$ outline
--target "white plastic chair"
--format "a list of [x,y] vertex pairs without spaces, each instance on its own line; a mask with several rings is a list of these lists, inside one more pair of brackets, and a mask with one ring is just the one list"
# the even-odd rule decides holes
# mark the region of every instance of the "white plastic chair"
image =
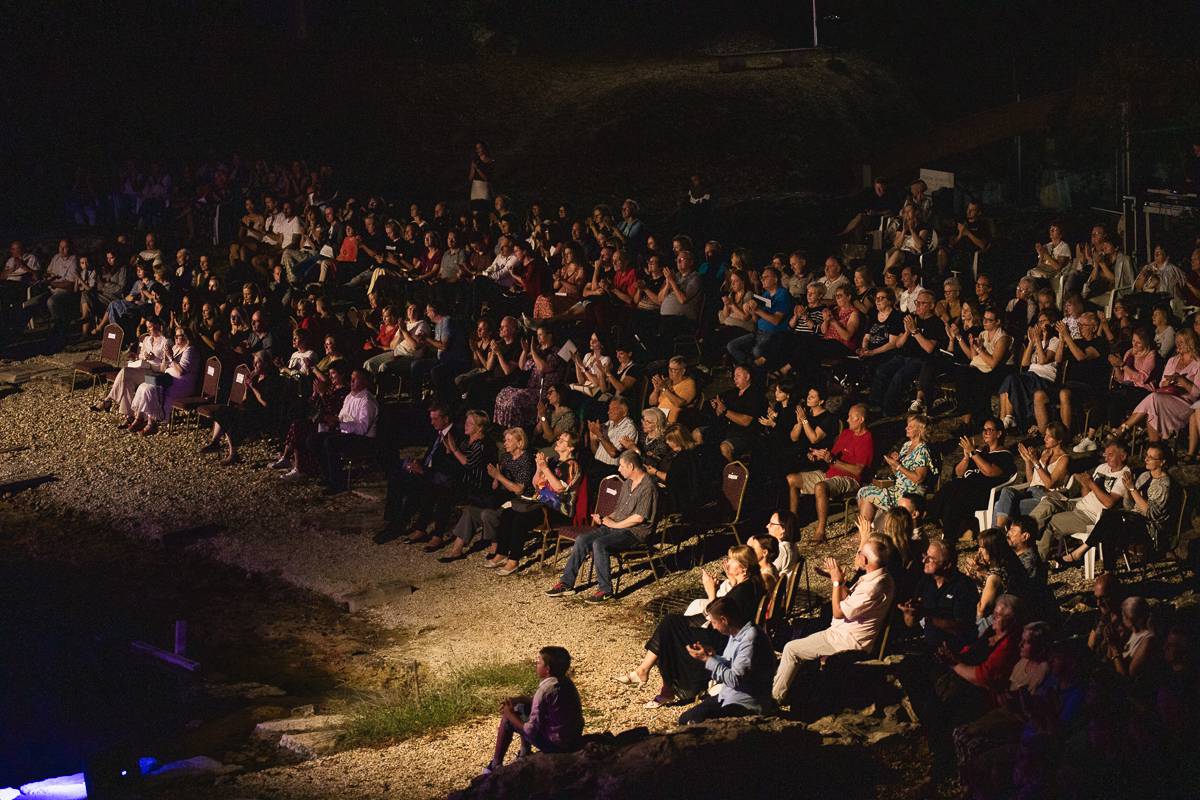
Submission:
[[976,511],[975,516],[978,523],[980,532],[992,527],[994,519],[995,504],[1002,490],[1007,487],[1022,488],[1028,488],[1028,482],[1018,485],[1016,483],[1021,473],[1015,473],[1001,484],[993,487],[990,492],[986,509]]

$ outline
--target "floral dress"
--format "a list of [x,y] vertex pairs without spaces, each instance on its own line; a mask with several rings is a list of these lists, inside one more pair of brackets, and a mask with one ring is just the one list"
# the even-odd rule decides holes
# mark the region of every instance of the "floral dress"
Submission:
[[[924,493],[924,487],[912,481],[905,473],[898,469],[894,475],[894,485],[887,488],[870,485],[862,487],[856,497],[868,500],[880,510],[886,510],[896,506],[903,495],[909,493]],[[899,465],[910,471],[915,471],[923,466],[931,470],[935,467],[926,443],[913,444],[910,440],[901,447]]]

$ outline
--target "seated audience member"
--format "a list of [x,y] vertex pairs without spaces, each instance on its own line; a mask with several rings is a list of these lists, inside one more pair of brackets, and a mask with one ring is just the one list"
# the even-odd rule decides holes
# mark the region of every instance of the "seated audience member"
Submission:
[[793,303],[790,293],[779,284],[780,273],[773,266],[762,270],[760,292],[748,301],[748,307],[755,319],[755,331],[732,340],[726,349],[735,364],[763,366],[766,362],[768,355],[773,352],[773,342],[780,336],[786,334]]
[[994,706],[1008,687],[1013,670],[1020,656],[1021,635],[1024,624],[1024,605],[1020,599],[1010,594],[1005,594],[996,599],[993,623],[975,641],[956,651],[944,642],[936,654],[950,670],[937,684],[937,699],[940,707],[929,725],[931,742],[936,749],[940,737],[958,724],[978,717]]
[[776,539],[779,544],[779,552],[774,561],[775,569],[780,576],[784,576],[792,570],[798,568],[801,562],[801,558],[797,541],[799,534],[799,527],[798,520],[795,514],[789,511],[778,511],[773,514],[766,524],[766,533]]
[[491,480],[490,491],[469,498],[455,527],[450,551],[438,560],[443,563],[449,563],[465,557],[466,551],[477,533],[491,546],[487,558],[495,556],[497,548],[496,534],[504,503],[515,500],[530,491],[535,468],[534,459],[527,448],[527,438],[523,429],[514,427],[506,430],[503,436],[503,453],[498,463],[487,465],[487,472]]
[[[1110,368],[1106,359],[1108,350],[1107,341],[1098,331],[1098,320],[1093,312],[1085,312],[1080,315],[1077,323],[1078,335],[1073,334],[1066,318],[1055,326],[1061,343],[1058,354],[1058,362],[1066,364],[1063,382],[1058,391],[1060,419],[1067,430],[1071,430],[1074,410],[1071,402],[1077,397],[1085,398],[1102,396],[1107,389],[1110,375]],[[1042,420],[1049,420],[1050,395],[1047,390],[1038,389],[1033,394],[1035,417],[1043,428]]]
[[839,236],[848,236],[856,239],[860,238],[862,233],[880,229],[883,220],[896,215],[900,207],[900,201],[889,189],[887,181],[884,177],[876,177],[869,191],[864,190],[858,200],[860,208],[839,234]]
[[789,491],[789,505],[792,515],[797,512],[801,495],[814,495],[816,509],[816,528],[810,540],[811,545],[825,542],[830,497],[840,497],[857,493],[874,456],[873,434],[866,428],[866,407],[856,403],[848,412],[846,429],[842,431],[830,449],[809,450],[810,460],[828,462],[828,469],[798,472],[787,476]]
[[1057,223],[1052,223],[1049,227],[1049,240],[1046,244],[1036,243],[1034,248],[1037,255],[1037,263],[1028,271],[1028,276],[1036,280],[1045,280],[1056,274],[1070,263],[1072,255],[1070,245],[1063,240],[1063,227]]
[[162,363],[162,370],[169,378],[167,385],[144,383],[137,387],[131,406],[131,410],[135,418],[128,428],[131,432],[139,432],[143,435],[153,435],[162,421],[168,418],[177,398],[192,396],[195,392],[202,365],[202,361],[191,340],[191,335],[186,328],[180,327],[175,330],[175,346],[166,351]]
[[1046,564],[1041,558],[1037,549],[1038,528],[1033,518],[1027,515],[1020,515],[1012,519],[1007,526],[1006,539],[1021,563],[1027,576],[1036,587],[1044,588],[1046,584]]
[[974,581],[957,569],[955,550],[943,540],[935,539],[928,543],[922,562],[923,573],[912,598],[896,605],[903,615],[905,625],[910,628],[921,625],[924,639],[930,651],[935,653],[944,643],[956,651],[975,640],[977,635],[976,616],[978,593]]
[[701,702],[685,711],[678,720],[681,725],[695,724],[709,719],[760,714],[772,707],[771,683],[775,668],[775,657],[770,642],[738,603],[724,597],[714,599],[705,612],[715,632],[728,638],[720,657],[714,647],[699,642],[687,645],[688,655],[702,663],[720,688],[717,694],[705,693]]
[[817,285],[821,290],[820,303],[828,305],[834,302],[836,289],[841,286],[850,287],[850,281],[844,274],[844,268],[841,259],[831,254],[824,262],[822,275],[815,278],[812,283]]
[[[839,426],[836,417],[825,408],[828,391],[821,385],[815,385],[808,389],[802,402],[791,405],[789,396],[771,406],[768,412],[775,411],[777,420],[782,414],[790,412],[789,416],[794,416],[795,422],[787,432],[787,444],[775,447],[771,457],[782,462],[779,466],[784,468],[815,467],[824,462],[813,455],[814,451],[823,453],[831,448],[835,443]],[[776,397],[788,390],[777,386]]]
[[858,547],[854,563],[863,573],[856,582],[852,593],[844,585],[842,569],[834,558],[827,558],[825,564],[832,586],[832,619],[827,629],[789,642],[784,646],[780,663],[774,679],[772,693],[774,700],[781,705],[786,704],[797,672],[803,662],[847,651],[865,651],[872,647],[883,626],[895,592],[893,579],[888,575],[885,566],[889,558],[889,546],[881,540],[871,539]]
[[1035,694],[1050,672],[1050,658],[1053,641],[1052,629],[1047,622],[1038,621],[1025,624],[1020,640],[1019,657],[1013,667],[1005,691],[998,695],[999,705],[979,718],[955,728],[953,736],[958,763],[961,769],[970,764],[973,757],[993,747],[1001,746],[1018,738],[1026,723],[1021,694],[1028,698]]
[[559,356],[552,332],[544,326],[537,329],[535,341],[523,339],[521,353],[518,360],[517,369],[528,370],[528,377],[520,387],[510,386],[501,390],[496,397],[494,419],[497,424],[512,427],[532,428],[539,403],[545,400],[545,392],[548,387],[563,383],[567,367]]
[[1109,564],[1114,563],[1133,544],[1147,542],[1157,544],[1161,539],[1160,534],[1170,517],[1172,494],[1172,480],[1168,472],[1170,464],[1170,451],[1162,444],[1151,444],[1145,450],[1145,470],[1135,481],[1129,472],[1123,473],[1121,479],[1126,492],[1123,502],[1104,508],[1084,541],[1073,547],[1069,547],[1066,553],[1051,565],[1057,570],[1082,563],[1087,552],[1093,547],[1104,546],[1104,557]]
[[755,553],[758,560],[761,574],[763,578],[765,590],[769,595],[781,576],[774,565],[780,554],[779,541],[768,534],[764,533],[751,536],[748,540],[748,544]]
[[336,360],[329,363],[326,372],[328,380],[313,383],[308,412],[290,424],[278,459],[271,466],[276,469],[288,470],[281,475],[283,480],[296,481],[306,476],[315,476],[319,474],[319,465],[309,445],[310,439],[315,433],[327,431],[336,426],[346,397],[350,393],[349,368],[344,360]]
[[[435,351],[435,356],[414,359],[410,369],[415,388],[421,386],[427,374],[437,397],[446,398],[452,394],[453,380],[460,374],[470,368],[471,359],[467,337],[458,320],[452,317],[441,302],[435,300],[427,304],[427,316],[433,327],[432,338],[418,341]],[[504,424],[497,418],[497,424]]]
[[864,332],[857,354],[864,361],[864,369],[869,373],[896,355],[903,340],[904,329],[903,314],[895,306],[895,293],[887,287],[876,289],[874,295],[874,307],[871,313],[866,315],[864,326]]
[[1066,500],[1056,493],[1045,495],[1029,514],[1043,530],[1037,546],[1042,559],[1049,559],[1051,549],[1055,542],[1085,531],[1098,520],[1104,509],[1122,505],[1127,494],[1126,480],[1131,474],[1126,464],[1128,457],[1128,446],[1119,439],[1111,439],[1104,448],[1104,461],[1090,473],[1082,472],[1073,476],[1082,491],[1082,499],[1071,508]]
[[908,414],[905,430],[906,439],[899,451],[884,455],[884,461],[893,471],[894,482],[891,487],[885,488],[873,485],[864,486],[856,492],[860,517],[866,520],[873,520],[877,510],[886,510],[896,505],[901,496],[910,492],[923,493],[925,485],[935,465],[926,442],[929,419],[922,414]]
[[691,250],[683,249],[676,254],[675,269],[663,268],[664,283],[658,295],[659,309],[659,333],[657,349],[660,353],[670,348],[675,336],[688,332],[699,319],[702,296],[702,279],[695,271],[695,258]]
[[[878,531],[873,530],[865,520],[858,519],[859,544],[873,538],[888,543],[889,559],[885,567],[895,584],[894,600],[906,600],[911,598],[921,574],[921,562],[913,560],[913,551],[921,549],[914,540],[914,522],[908,511],[897,506],[882,513],[878,520]],[[847,582],[852,584],[856,576],[852,573]]]
[[[999,387],[1000,414],[1006,429],[1025,430],[1033,418],[1033,396],[1036,391],[1050,392],[1058,381],[1059,350],[1062,344],[1055,334],[1054,324],[1059,320],[1055,310],[1039,311],[1036,324],[1029,328],[1020,363],[1021,370],[1012,373],[1005,377]],[[1045,427],[1040,419],[1038,427]]]
[[320,482],[325,486],[327,493],[337,493],[346,490],[347,476],[343,462],[346,456],[365,456],[374,452],[379,406],[369,387],[369,378],[363,370],[354,370],[350,377],[350,389],[338,413],[336,422],[330,421],[327,430],[314,434],[308,446],[315,456],[318,464]]
[[611,368],[612,358],[605,353],[605,346],[599,335],[593,333],[589,339],[589,350],[585,353],[575,351],[572,355],[572,363],[569,369],[574,371],[575,382],[570,385],[572,389],[589,397],[594,397],[601,393],[607,386],[606,372]]
[[1122,356],[1115,352],[1107,356],[1112,369],[1112,388],[1106,397],[1105,418],[1109,424],[1116,426],[1127,417],[1137,405],[1156,389],[1160,363],[1151,331],[1144,328],[1138,328],[1132,332],[1130,348]]
[[741,337],[754,334],[756,326],[756,305],[751,305],[754,301],[744,273],[737,271],[729,274],[724,292],[721,296],[721,306],[717,312],[718,329],[707,337],[706,345],[710,339],[713,344],[720,343],[725,346]]
[[651,669],[657,665],[662,679],[662,686],[654,699],[645,704],[647,708],[688,703],[704,691],[709,679],[708,671],[689,657],[688,647],[699,643],[715,650],[724,647],[728,637],[710,627],[704,613],[711,604],[719,599],[735,606],[748,619],[753,619],[760,601],[766,594],[756,556],[749,546],[733,546],[721,562],[727,578],[719,583],[708,570],[700,570],[705,596],[692,601],[683,614],[669,613],[661,619],[646,646],[646,654],[638,667],[617,677],[618,683],[640,687],[648,682]]
[[1070,458],[1064,449],[1067,433],[1063,425],[1057,421],[1047,425],[1044,432],[1042,449],[1038,454],[1023,442],[1018,444],[1018,453],[1024,464],[1028,486],[1024,488],[1004,487],[998,495],[994,509],[994,521],[997,527],[1005,528],[1011,517],[1030,513],[1048,492],[1061,491],[1069,478]]
[[546,594],[552,597],[564,597],[573,592],[576,578],[588,556],[592,554],[597,583],[597,589],[585,600],[589,603],[601,603],[613,599],[609,559],[609,553],[642,544],[647,540],[652,532],[656,514],[657,492],[653,479],[648,476],[637,453],[626,451],[619,456],[618,470],[623,480],[613,512],[603,518],[593,513],[592,521],[596,528],[580,535],[576,539],[561,578]]
[[1184,429],[1192,414],[1192,404],[1200,398],[1200,359],[1196,351],[1197,338],[1190,329],[1181,330],[1175,340],[1177,353],[1168,360],[1157,388],[1138,403],[1133,412],[1114,432],[1114,436],[1123,437],[1125,432],[1145,422],[1149,439],[1154,442],[1167,438]]
[[421,315],[419,304],[409,301],[405,306],[405,320],[396,327],[388,349],[367,359],[362,366],[369,372],[378,374],[389,373],[408,374],[414,360],[429,356],[430,348],[426,343],[432,336],[433,330],[428,320]]
[[593,486],[597,486],[602,478],[612,473],[622,452],[627,449],[625,442],[636,443],[638,434],[636,425],[629,415],[628,402],[623,398],[615,397],[607,403],[607,421],[602,424],[594,419],[588,423],[589,438],[595,448],[591,465],[587,470]]
[[944,484],[935,495],[930,511],[933,516],[941,519],[946,537],[953,543],[965,535],[974,536],[979,530],[974,511],[987,508],[989,497],[993,488],[1011,479],[1017,470],[1012,452],[1003,446],[1003,428],[1001,422],[992,416],[983,421],[981,445],[977,447],[968,435],[959,438],[962,456],[954,467],[954,478]]
[[439,529],[444,529],[453,499],[451,493],[462,465],[451,453],[446,438],[451,434],[453,426],[449,412],[441,405],[435,404],[429,408],[429,420],[434,432],[434,439],[420,459],[406,459],[389,472],[385,511],[385,526],[375,537],[376,544],[383,544],[404,535],[414,538],[428,533],[431,522]]
[[648,399],[648,404],[657,407],[667,415],[668,422],[673,423],[677,422],[681,409],[690,406],[697,396],[698,390],[695,379],[687,374],[687,362],[683,357],[675,356],[668,361],[668,372],[666,376],[656,374],[651,376],[652,390]]
[[171,341],[163,333],[164,321],[157,316],[147,320],[149,333],[138,343],[137,358],[127,363],[114,377],[108,393],[105,399],[91,406],[92,411],[108,411],[115,406],[125,418],[120,427],[127,428],[134,423],[134,415],[132,405],[135,395],[146,373],[163,372],[166,368],[166,363],[171,351]]
[[583,726],[583,711],[577,688],[567,676],[571,665],[571,655],[563,647],[549,646],[540,650],[535,663],[536,674],[541,682],[532,698],[520,697],[508,698],[500,706],[501,719],[492,759],[483,772],[489,774],[502,766],[514,734],[521,738],[520,756],[528,755],[535,746],[540,752],[553,753],[572,752],[580,748]]
[[575,413],[567,404],[567,388],[561,384],[555,384],[547,387],[545,400],[538,403],[536,411],[537,421],[534,427],[535,436],[548,446],[548,450],[552,452],[553,445],[563,433],[577,434],[577,421]]
[[919,383],[917,396],[910,408],[914,412],[925,409],[926,400],[931,403],[936,389],[935,380],[945,358],[941,351],[946,349],[948,344],[945,325],[934,315],[934,299],[932,293],[923,290],[916,299],[916,313],[904,316],[904,333],[895,356],[876,368],[870,396],[889,416],[900,412],[902,402],[915,377]]
[[292,335],[292,342],[293,352],[288,359],[285,367],[281,368],[281,372],[285,377],[296,378],[309,375],[315,359],[315,352],[311,346],[306,332],[297,328]]
[[[458,461],[462,468],[459,472],[455,494],[468,500],[490,494],[491,478],[486,469],[496,461],[494,444],[487,436],[488,417],[484,411],[470,410],[465,415],[463,430],[464,441],[459,443],[452,433],[445,438],[445,442],[452,456]],[[431,537],[418,536],[412,539],[413,544],[429,539],[423,550],[431,554],[441,548],[450,537],[442,528],[437,528]]]
[[641,415],[641,429],[639,437],[635,440],[627,437],[619,442],[621,448],[638,452],[648,473],[660,483],[666,480],[668,467],[674,453],[667,443],[665,437],[667,427],[665,415],[657,408],[645,408]]
[[1009,544],[1005,532],[997,528],[991,528],[981,533],[976,554],[970,564],[975,576],[981,583],[976,613],[976,622],[981,631],[990,624],[997,598],[1008,593],[1029,601],[1036,593],[1023,564]]
[[574,518],[576,502],[587,500],[583,492],[587,487],[581,479],[583,474],[576,457],[576,439],[572,433],[559,434],[554,446],[554,454],[548,457],[541,452],[536,453],[532,484],[536,500],[514,499],[507,508],[503,509],[496,527],[496,548],[490,559],[485,561],[484,568],[496,568],[499,575],[507,576],[517,571],[529,536],[533,529],[544,522],[548,508],[559,518]]
[[998,311],[985,308],[982,312],[982,331],[968,338],[960,332],[952,346],[959,348],[967,360],[965,364],[956,365],[954,375],[960,420],[968,426],[977,418],[988,413],[991,400],[1007,373],[1006,365],[1011,353],[1012,337],[1004,331]]
[[668,509],[672,513],[680,515],[683,520],[693,522],[703,518],[705,514],[704,507],[711,499],[712,477],[713,472],[705,450],[697,445],[690,431],[679,425],[672,425],[667,428],[664,439],[672,454],[666,469],[665,488]]
[[229,466],[241,460],[237,451],[237,444],[251,433],[264,431],[281,420],[284,394],[280,376],[277,369],[265,350],[260,350],[252,355],[252,368],[246,380],[246,398],[241,406],[218,406],[213,413],[213,427],[210,441],[200,448],[200,452],[215,452],[219,450],[219,444],[223,437],[226,444],[226,454],[219,464]]
[[754,438],[759,429],[758,419],[766,414],[766,402],[760,389],[754,386],[750,370],[742,365],[733,369],[733,387],[712,400],[711,407],[717,419],[710,432],[706,432],[706,441],[720,441],[720,451],[727,461],[731,461],[741,454],[749,452],[754,443]]

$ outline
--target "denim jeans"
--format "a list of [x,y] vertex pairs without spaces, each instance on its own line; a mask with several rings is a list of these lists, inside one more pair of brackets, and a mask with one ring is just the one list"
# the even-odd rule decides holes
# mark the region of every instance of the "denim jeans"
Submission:
[[569,587],[573,586],[580,570],[590,553],[593,557],[598,589],[605,594],[611,594],[612,590],[609,557],[610,552],[623,550],[639,543],[638,538],[628,531],[601,526],[582,534],[576,539],[560,582]]
[[735,363],[739,365],[746,365],[755,359],[767,357],[770,344],[777,332],[757,330],[755,332],[744,335],[730,341],[726,348],[728,353]]

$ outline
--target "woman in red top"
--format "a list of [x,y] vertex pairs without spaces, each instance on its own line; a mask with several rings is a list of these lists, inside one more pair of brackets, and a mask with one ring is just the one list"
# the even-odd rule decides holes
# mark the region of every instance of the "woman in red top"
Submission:
[[1001,695],[1007,691],[1012,670],[1020,656],[1021,636],[1023,625],[1023,604],[1015,595],[1003,594],[997,599],[993,612],[993,625],[973,644],[959,653],[953,653],[944,642],[937,654],[952,670],[951,684],[946,692],[938,691],[944,701],[953,696],[953,701],[947,711],[955,717],[974,711],[982,711],[981,705],[994,706]]
[[381,322],[374,336],[363,344],[363,350],[373,355],[391,350],[395,345],[396,336],[399,326],[397,312],[394,306],[389,305],[383,309]]
[[440,274],[443,251],[440,245],[440,237],[436,231],[427,231],[424,235],[424,251],[416,257],[415,264],[418,270],[418,279],[433,282]]

